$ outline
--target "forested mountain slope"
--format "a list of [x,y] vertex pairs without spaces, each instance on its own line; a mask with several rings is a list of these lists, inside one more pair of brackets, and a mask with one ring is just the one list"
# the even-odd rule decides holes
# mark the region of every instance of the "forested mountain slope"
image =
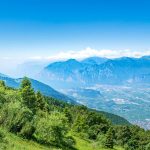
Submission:
[[[30,80],[35,91],[41,91],[41,93],[47,96],[50,96],[57,99],[65,101],[71,103],[77,103],[74,100],[63,94],[57,91],[51,87],[43,83],[33,79],[30,79]],[[14,88],[19,88],[20,84],[22,80],[22,78],[16,79],[14,79],[5,75],[1,74],[0,75],[0,80],[1,80],[5,81],[6,85]]]
[[[24,78],[19,89],[14,89],[7,87],[3,81],[0,82],[0,129],[1,127],[0,136],[0,143],[1,149],[8,149],[11,143],[10,138],[10,133],[16,134],[17,136],[27,140],[27,145],[30,144],[29,140],[40,144],[43,149],[47,149],[55,148],[53,149],[71,150],[76,149],[80,150],[84,150],[85,145],[89,146],[89,150],[93,150],[93,146],[90,145],[93,143],[96,150],[104,150],[108,148],[111,149],[115,148],[119,150],[118,147],[129,150],[148,150],[150,141],[150,131],[146,131],[137,126],[129,125],[113,125],[102,113],[90,110],[84,106],[79,106],[71,104],[56,100],[50,97],[45,97],[39,92],[35,92],[32,87],[30,81],[26,78]],[[9,134],[3,132],[5,131]]]

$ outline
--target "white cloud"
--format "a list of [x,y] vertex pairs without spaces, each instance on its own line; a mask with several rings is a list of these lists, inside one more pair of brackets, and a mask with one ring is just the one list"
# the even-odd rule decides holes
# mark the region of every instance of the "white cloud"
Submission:
[[150,50],[138,51],[134,51],[129,49],[121,50],[115,50],[103,49],[101,50],[93,49],[89,47],[88,48],[78,51],[74,51],[62,52],[58,53],[58,54],[46,57],[42,57],[38,56],[32,57],[29,59],[39,60],[43,60],[41,59],[46,60],[52,61],[59,60],[64,60],[72,58],[77,59],[83,59],[89,57],[96,56],[100,57],[115,58],[126,56],[127,57],[140,57],[146,55],[150,55]]
[[47,63],[54,62],[60,60],[66,60],[72,58],[79,60],[90,57],[94,56],[112,58],[116,58],[125,56],[130,57],[140,57],[146,55],[150,55],[150,50],[136,51],[128,49],[122,50],[117,50],[103,49],[99,50],[97,49],[93,49],[89,47],[88,48],[78,51],[69,51],[65,52],[62,51],[56,54],[48,56],[42,57],[44,56],[37,55],[29,57],[23,57],[23,56],[15,58],[13,57],[0,57],[0,72],[6,74],[10,74],[8,75],[14,76],[14,67],[15,69],[18,65],[19,64],[25,63],[27,62],[40,63],[45,65]]
[[34,56],[32,57],[27,58],[33,60],[37,60],[44,59],[40,56]]

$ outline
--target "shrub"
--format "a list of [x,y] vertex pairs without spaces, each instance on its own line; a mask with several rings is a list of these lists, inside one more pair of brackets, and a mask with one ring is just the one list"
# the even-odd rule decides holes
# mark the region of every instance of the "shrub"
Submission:
[[62,114],[57,112],[53,112],[53,113],[42,118],[38,120],[38,122],[36,124],[34,136],[38,141],[42,143],[51,144],[59,146],[63,143],[64,143],[64,140],[68,130],[67,125],[67,118]]
[[125,146],[125,150],[137,150],[139,146],[138,145],[138,141],[134,140],[136,139],[131,140],[133,139],[129,140],[127,144]]
[[0,128],[0,150],[5,150],[7,147],[7,142],[8,142],[6,138],[5,132]]
[[21,128],[20,135],[21,135],[26,138],[29,139],[31,139],[34,133],[35,129],[33,125],[33,122],[26,122],[22,129]]
[[146,145],[146,150],[150,150],[150,143]]
[[76,143],[73,137],[69,136],[65,138],[64,139],[64,144],[66,147],[70,147],[70,148],[76,144]]

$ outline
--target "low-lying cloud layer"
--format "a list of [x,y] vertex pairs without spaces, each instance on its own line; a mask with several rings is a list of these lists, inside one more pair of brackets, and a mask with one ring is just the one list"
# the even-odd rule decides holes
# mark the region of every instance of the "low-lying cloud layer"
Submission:
[[18,68],[18,64],[22,65],[27,63],[32,64],[32,63],[37,65],[38,64],[49,64],[49,63],[61,60],[65,60],[73,58],[73,59],[82,60],[82,59],[95,56],[100,57],[114,58],[123,57],[141,57],[146,55],[150,55],[150,50],[136,51],[128,49],[124,50],[114,50],[104,49],[100,50],[89,48],[84,49],[79,51],[74,51],[60,52],[56,54],[48,56],[45,52],[45,57],[37,56],[33,56],[26,58],[22,56],[15,58],[10,57],[6,57],[0,58],[0,72],[6,74],[8,74],[12,76],[15,76],[15,68]]
[[129,50],[131,49],[121,50],[112,50],[104,49],[100,50],[94,49],[88,47],[88,48],[78,51],[74,51],[62,52],[58,53],[58,54],[46,57],[42,57],[38,56],[32,57],[29,59],[38,60],[48,60],[52,61],[59,60],[64,60],[72,58],[77,59],[82,59],[95,56],[100,57],[114,58],[123,57],[139,57],[147,55],[150,55],[150,50],[137,51]]

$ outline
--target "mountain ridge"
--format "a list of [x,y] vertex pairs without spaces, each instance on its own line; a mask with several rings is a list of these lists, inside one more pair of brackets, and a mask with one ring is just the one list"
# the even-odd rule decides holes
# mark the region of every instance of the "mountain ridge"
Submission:
[[[118,85],[118,84],[122,85],[127,84],[131,84],[130,82],[132,81],[132,84],[137,84],[135,79],[139,77],[143,74],[145,74],[148,79],[145,80],[150,80],[150,75],[149,77],[150,71],[149,67],[150,65],[150,61],[149,56],[144,56],[140,58],[136,58],[124,57],[114,59],[100,58],[98,59],[104,59],[104,62],[100,63],[95,63],[97,62],[93,59],[97,60],[98,58],[99,57],[94,57],[88,58],[82,61],[78,61],[74,59],[70,59],[66,61],[62,61],[53,63],[44,68],[37,76],[37,79],[43,81],[48,84],[50,84],[54,81],[59,82],[59,81],[65,84],[73,84],[81,86],[82,85],[84,86],[98,84],[111,84]],[[88,62],[88,60],[92,60],[92,62]],[[138,82],[139,83],[140,79]],[[141,82],[142,84],[142,79]]]
[[[62,103],[62,102],[71,104],[72,105],[77,105],[81,106],[81,104],[77,103],[73,98],[72,96],[71,98],[66,95],[59,92],[47,85],[45,85],[45,84],[33,79],[29,79],[31,83],[34,90],[36,91],[40,91],[43,95],[54,98],[53,100],[55,104],[55,98],[57,102],[58,103]],[[102,111],[100,111],[92,109],[89,108],[89,110],[97,112],[103,114],[106,118],[110,119],[113,124],[120,125],[131,125],[130,122],[129,122],[124,118],[118,115],[115,115],[115,114]],[[11,88],[17,89],[19,88],[21,83],[23,79],[23,78],[14,79],[9,77],[6,75],[2,76],[0,76],[0,80],[4,81],[5,83],[8,87],[13,87]],[[60,100],[62,101],[59,101]]]
[[[30,78],[31,84],[32,82],[33,87],[35,90],[36,91],[42,91],[40,92],[46,96],[50,96],[57,99],[65,101],[71,103],[76,103],[75,101],[64,94],[61,93],[57,91],[51,87],[43,83],[36,80]],[[1,80],[5,81],[6,85],[14,88],[19,88],[21,82],[23,78],[14,79],[6,76],[1,76],[0,74],[0,80]]]

